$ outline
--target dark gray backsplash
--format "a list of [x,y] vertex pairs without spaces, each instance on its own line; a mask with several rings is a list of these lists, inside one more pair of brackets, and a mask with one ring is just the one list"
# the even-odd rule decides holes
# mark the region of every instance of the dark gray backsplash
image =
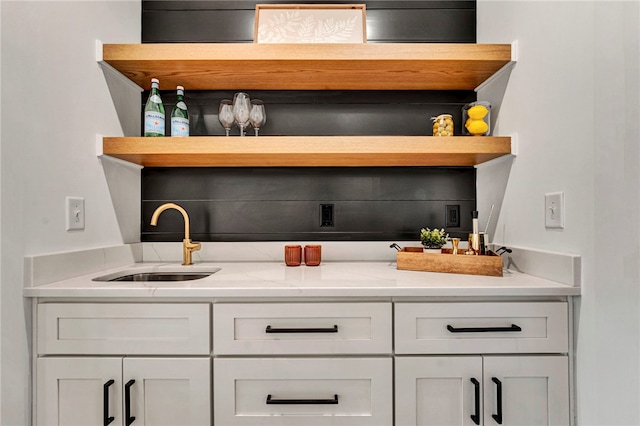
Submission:
[[[381,167],[377,168],[144,168],[142,174],[142,241],[180,241],[185,235],[181,216],[175,210],[163,213],[156,228],[149,225],[153,210],[164,202],[177,202],[190,213],[193,240],[208,241],[369,240],[417,240],[420,227],[444,227],[446,205],[460,205],[461,227],[446,229],[451,235],[464,237],[471,227],[471,212],[476,206],[475,173],[474,168]],[[259,133],[265,135],[430,135],[431,117],[445,112],[459,118],[462,105],[476,99],[474,91],[376,91],[250,91],[251,97],[265,100],[268,122]],[[308,1],[143,1],[143,42],[251,42],[252,35],[255,3],[312,3]],[[475,42],[475,1],[366,1],[368,42]],[[224,131],[218,122],[217,113],[219,100],[233,97],[233,92],[209,91],[191,91],[187,88],[186,101],[189,108],[192,135],[223,135]],[[332,204],[334,211],[334,227],[320,227],[320,204]],[[175,97],[173,91],[162,91],[165,108],[169,111]],[[239,138],[237,128],[231,132],[237,143],[260,143],[255,137]],[[461,123],[456,119],[456,133],[460,133]],[[149,93],[142,94],[143,104]]]
[[[180,241],[184,236],[183,218],[178,212],[171,210],[163,213],[156,228],[149,225],[153,211],[164,202],[177,202],[190,213],[192,238],[203,241],[334,240],[398,240],[417,239],[420,227],[445,227],[445,211],[447,205],[459,205],[462,223],[471,224],[471,212],[475,205],[475,168],[367,168],[323,168],[143,168],[143,241]],[[333,226],[321,226],[320,207],[324,204],[333,206]],[[469,228],[447,228],[453,236],[462,236]]]

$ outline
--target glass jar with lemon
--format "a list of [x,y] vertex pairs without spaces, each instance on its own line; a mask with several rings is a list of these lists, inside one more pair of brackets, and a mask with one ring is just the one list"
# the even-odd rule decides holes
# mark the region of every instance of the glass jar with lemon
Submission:
[[477,101],[465,105],[462,110],[463,130],[463,135],[486,136],[490,134],[490,119],[491,103],[484,101]]

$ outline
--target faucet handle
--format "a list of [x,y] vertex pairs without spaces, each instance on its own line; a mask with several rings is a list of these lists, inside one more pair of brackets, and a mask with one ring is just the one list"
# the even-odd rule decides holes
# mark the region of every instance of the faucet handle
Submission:
[[192,251],[196,251],[201,249],[201,243],[197,242],[193,242],[189,239],[183,239],[183,265],[189,265],[193,264],[192,259]]
[[189,240],[185,242],[185,246],[191,251],[196,251],[201,250],[201,243],[199,242],[193,242],[190,240]]

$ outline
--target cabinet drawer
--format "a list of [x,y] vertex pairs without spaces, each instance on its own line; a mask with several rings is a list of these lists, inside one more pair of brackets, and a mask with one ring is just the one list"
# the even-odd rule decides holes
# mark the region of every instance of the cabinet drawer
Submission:
[[228,426],[243,425],[247,426],[264,425],[288,426],[349,425],[383,426],[392,424],[392,358],[233,358],[215,358],[214,366],[214,424]]
[[566,302],[506,302],[496,303],[471,302],[467,303],[396,303],[395,315],[396,353],[403,354],[510,353],[563,353],[568,351],[568,318]]
[[213,326],[214,332],[214,353],[227,355],[232,354],[346,354],[367,353],[371,354],[392,353],[392,312],[390,303],[303,303],[297,304],[275,303],[273,304],[214,304]]
[[169,354],[180,355],[185,354],[206,355],[210,354],[210,304],[124,304],[52,303],[38,305],[37,317],[38,331],[37,350],[39,354],[141,354],[160,355]]

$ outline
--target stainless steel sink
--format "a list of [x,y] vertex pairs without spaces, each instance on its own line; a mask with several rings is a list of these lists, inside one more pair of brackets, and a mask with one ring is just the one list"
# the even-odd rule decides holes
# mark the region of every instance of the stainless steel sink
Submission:
[[211,273],[176,273],[154,272],[150,272],[146,273],[137,273],[113,278],[108,280],[109,282],[116,281],[187,281],[201,279],[211,275]]
[[155,266],[132,268],[118,272],[94,278],[93,281],[112,282],[175,282],[196,280],[205,278],[221,270],[215,267],[191,266],[184,267],[168,266],[163,265],[161,266]]

